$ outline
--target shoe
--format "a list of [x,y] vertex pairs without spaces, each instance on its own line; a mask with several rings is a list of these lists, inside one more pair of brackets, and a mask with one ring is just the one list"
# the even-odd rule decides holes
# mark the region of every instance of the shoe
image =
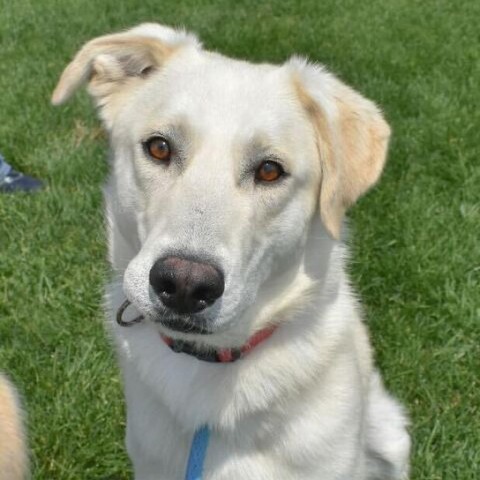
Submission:
[[40,189],[43,187],[43,183],[41,181],[29,176],[15,170],[11,166],[10,165],[8,169],[0,178],[0,193],[27,192],[32,192]]

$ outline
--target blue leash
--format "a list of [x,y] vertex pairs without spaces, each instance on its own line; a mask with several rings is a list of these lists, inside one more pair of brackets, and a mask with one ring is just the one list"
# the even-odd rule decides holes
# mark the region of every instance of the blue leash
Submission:
[[203,469],[210,437],[210,429],[206,426],[202,427],[196,431],[192,440],[190,451],[185,478],[185,480],[202,480],[203,473]]

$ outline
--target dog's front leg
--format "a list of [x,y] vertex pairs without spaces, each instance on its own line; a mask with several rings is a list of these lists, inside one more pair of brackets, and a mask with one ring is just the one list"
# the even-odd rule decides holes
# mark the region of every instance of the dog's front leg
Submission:
[[181,425],[176,421],[167,408],[142,380],[134,367],[123,364],[127,410],[127,424],[126,443],[129,456],[133,464],[135,480],[177,480],[182,478],[191,438],[183,432]]

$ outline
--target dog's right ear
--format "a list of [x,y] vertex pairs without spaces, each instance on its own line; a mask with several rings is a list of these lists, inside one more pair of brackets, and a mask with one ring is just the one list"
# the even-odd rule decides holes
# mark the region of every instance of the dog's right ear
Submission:
[[201,47],[200,43],[195,36],[180,30],[176,30],[156,24],[143,24],[125,32],[99,37],[85,44],[64,71],[52,95],[52,102],[55,106],[66,102],[79,87],[88,82],[88,91],[100,108],[108,104],[111,98],[133,82],[140,81],[153,71],[161,67],[168,57],[178,49],[185,46]]

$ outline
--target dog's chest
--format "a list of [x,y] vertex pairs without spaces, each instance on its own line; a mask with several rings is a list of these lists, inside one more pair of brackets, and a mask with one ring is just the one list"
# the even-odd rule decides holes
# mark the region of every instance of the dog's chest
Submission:
[[[202,480],[238,480],[247,478],[253,480],[287,480],[296,479],[309,480],[346,478],[359,480],[364,478],[362,474],[362,462],[350,455],[348,459],[342,457],[341,452],[337,452],[334,460],[323,455],[309,455],[308,451],[304,457],[291,455],[282,448],[273,447],[270,442],[258,442],[253,439],[239,438],[234,442],[225,440],[225,436],[220,436],[213,433],[209,442]],[[165,437],[155,447],[146,445],[133,452],[129,444],[129,451],[135,464],[135,480],[179,480],[184,478],[190,447],[190,436],[179,435],[172,438]],[[349,454],[354,452],[349,448]],[[284,455],[279,454],[283,451]]]
[[[349,469],[352,464],[361,465],[358,446],[355,442],[360,426],[340,413],[337,418],[328,418],[328,411],[321,415],[322,408],[310,400],[308,409],[304,408],[301,402],[280,408],[251,414],[237,422],[233,430],[212,429],[207,451],[203,480],[261,479],[334,479],[345,473],[356,479],[363,478]],[[130,456],[134,463],[136,480],[178,480],[184,477],[194,431],[185,428],[156,397],[138,382],[129,381],[126,388],[128,411],[127,443]]]

